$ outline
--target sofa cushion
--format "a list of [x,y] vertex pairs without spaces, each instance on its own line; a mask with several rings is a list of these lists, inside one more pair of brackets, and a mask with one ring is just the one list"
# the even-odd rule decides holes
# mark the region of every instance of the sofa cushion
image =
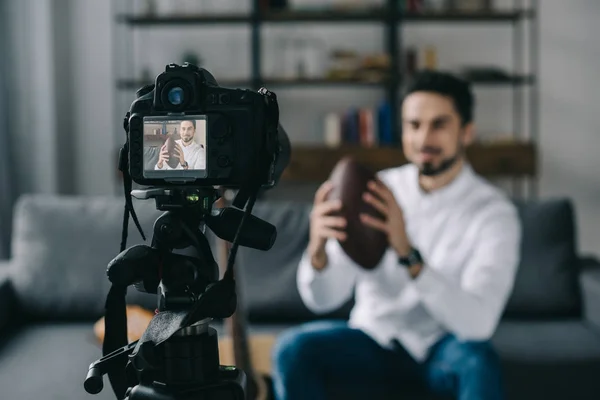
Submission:
[[101,346],[95,341],[91,322],[71,324],[31,325],[14,332],[11,336],[2,338],[0,349],[0,385],[3,399],[26,399],[30,400],[55,399],[76,399],[115,400],[115,395],[106,377],[104,380],[104,390],[93,397],[84,390],[83,384],[90,364],[102,356]]
[[578,259],[576,253],[576,239],[573,206],[570,201],[563,199],[554,199],[532,202],[516,201],[522,223],[523,233],[521,259],[513,291],[506,308],[506,317],[540,318],[566,316],[574,316],[580,313],[580,296],[578,282]]
[[[512,294],[506,307],[506,316],[512,318],[537,318],[574,316],[580,313],[580,301],[573,208],[569,200],[558,199],[531,202],[515,201],[524,228],[520,264]],[[238,259],[242,267],[238,277],[243,283],[241,288],[251,319],[285,321],[312,319],[316,317],[303,304],[296,288],[296,269],[301,256],[308,243],[310,203],[287,201],[259,202],[254,209],[254,214],[276,225],[279,234],[273,249],[267,252],[242,248],[238,254]],[[350,302],[341,309],[324,317],[347,318]]]
[[[124,199],[116,197],[93,197],[23,196],[16,207],[12,246],[13,259],[10,264],[10,272],[17,299],[28,314],[39,317],[54,318],[97,318],[103,315],[105,298],[110,286],[106,273],[107,265],[119,252],[124,204]],[[153,221],[161,214],[156,209],[153,201],[135,201],[135,208],[149,243],[152,236]],[[155,308],[156,296],[141,293],[131,287],[128,291],[128,302]],[[129,225],[128,246],[143,242],[131,219]]]
[[597,372],[600,368],[600,331],[596,331],[580,320],[556,320],[552,321],[505,321],[501,322],[492,340],[501,358],[507,389],[506,398],[518,400],[534,399],[575,399],[588,400],[596,399],[600,390],[600,382],[597,378]]
[[262,321],[269,320],[281,322],[299,321],[320,318],[347,318],[352,304],[351,301],[335,312],[317,316],[305,307],[300,297],[296,284],[296,277],[297,267],[301,257],[308,244],[309,232],[309,214],[312,208],[311,204],[305,202],[280,201],[276,202],[258,202],[253,210],[253,214],[275,225],[277,229],[277,239],[272,249],[268,251],[263,251],[246,248],[240,248],[237,259],[242,268],[238,268],[236,278],[241,283],[240,288],[241,305],[245,307],[251,321]]

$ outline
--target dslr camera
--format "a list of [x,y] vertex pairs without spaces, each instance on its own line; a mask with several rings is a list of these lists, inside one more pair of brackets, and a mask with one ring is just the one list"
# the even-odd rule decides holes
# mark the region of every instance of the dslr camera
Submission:
[[[220,366],[216,330],[209,325],[212,320],[228,318],[235,312],[237,303],[233,264],[238,245],[268,251],[276,239],[276,227],[250,214],[260,191],[276,185],[290,158],[290,142],[280,122],[276,95],[263,87],[259,91],[222,88],[207,70],[188,63],[183,65],[169,64],[152,84],[139,89],[123,121],[127,139],[120,153],[119,168],[123,174],[125,208],[120,253],[108,264],[107,275],[112,285],[106,300],[103,357],[90,364],[84,386],[87,392],[97,394],[103,389],[103,375],[108,374],[116,399],[137,400],[240,400],[254,397],[252,382],[236,366]],[[126,291],[130,287],[157,295],[156,313],[141,338],[134,343],[127,343]],[[165,212],[155,220],[151,244],[126,247],[129,216],[135,222],[141,235],[146,240],[134,210],[132,196],[141,199],[155,199],[157,209]],[[229,242],[227,264],[222,278],[204,230],[205,226],[225,242]],[[232,204],[218,209],[212,208],[223,195],[224,187],[236,191]],[[132,190],[133,181],[143,188]]]
[[[289,144],[286,134],[279,125],[279,116],[276,95],[264,89],[256,91],[220,87],[208,71],[187,63],[182,66],[174,64],[167,65],[165,72],[158,76],[154,85],[140,89],[138,97],[132,104],[127,123],[129,142],[129,165],[131,178],[138,184],[157,187],[182,186],[205,186],[218,185],[232,187],[242,186],[252,175],[258,185],[272,187],[288,161],[277,158],[289,156]],[[161,148],[168,158],[156,159],[156,153],[161,154]],[[184,159],[188,153],[191,160]]]

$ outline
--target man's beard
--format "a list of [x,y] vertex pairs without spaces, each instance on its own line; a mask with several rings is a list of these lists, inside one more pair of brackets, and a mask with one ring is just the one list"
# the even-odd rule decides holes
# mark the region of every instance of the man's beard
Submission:
[[193,139],[193,137],[189,137],[187,138],[182,138],[183,142],[186,143],[190,143]]
[[436,166],[431,163],[427,162],[422,165],[420,169],[420,175],[431,177],[438,176],[447,171],[456,164],[457,161],[460,160],[463,154],[463,146],[459,144],[459,146],[454,156],[442,160],[440,164]]

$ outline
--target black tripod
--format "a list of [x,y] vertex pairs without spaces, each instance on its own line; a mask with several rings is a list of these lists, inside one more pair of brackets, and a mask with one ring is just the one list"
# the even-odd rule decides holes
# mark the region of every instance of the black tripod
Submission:
[[[103,375],[108,373],[117,397],[129,400],[212,400],[245,399],[245,374],[234,366],[219,366],[217,331],[208,325],[211,320],[230,317],[236,310],[236,298],[233,268],[228,268],[221,280],[208,240],[199,228],[204,221],[218,237],[237,244],[264,250],[271,248],[275,240],[276,231],[274,226],[244,211],[231,207],[212,211],[212,205],[218,196],[214,188],[184,189],[155,189],[133,192],[135,197],[156,199],[157,209],[167,211],[155,221],[151,246],[139,245],[126,249],[109,263],[107,273],[113,287],[107,296],[106,341],[111,334],[123,336],[126,332],[110,332],[117,323],[108,321],[119,321],[122,331],[125,303],[125,296],[128,285],[134,285],[140,291],[158,294],[157,313],[140,339],[116,350],[91,364],[84,385],[86,392],[98,394],[103,388]],[[195,257],[172,253],[176,249],[183,249],[191,246],[196,251]],[[121,309],[117,316],[109,316],[109,310]],[[232,266],[235,252],[231,251],[229,262]],[[123,394],[117,387],[127,388]]]

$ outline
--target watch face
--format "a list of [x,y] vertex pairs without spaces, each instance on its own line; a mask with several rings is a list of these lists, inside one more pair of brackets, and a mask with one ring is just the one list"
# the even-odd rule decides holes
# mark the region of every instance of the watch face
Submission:
[[399,258],[398,263],[399,261],[399,264],[405,267],[411,266],[410,265],[410,260],[407,258]]

